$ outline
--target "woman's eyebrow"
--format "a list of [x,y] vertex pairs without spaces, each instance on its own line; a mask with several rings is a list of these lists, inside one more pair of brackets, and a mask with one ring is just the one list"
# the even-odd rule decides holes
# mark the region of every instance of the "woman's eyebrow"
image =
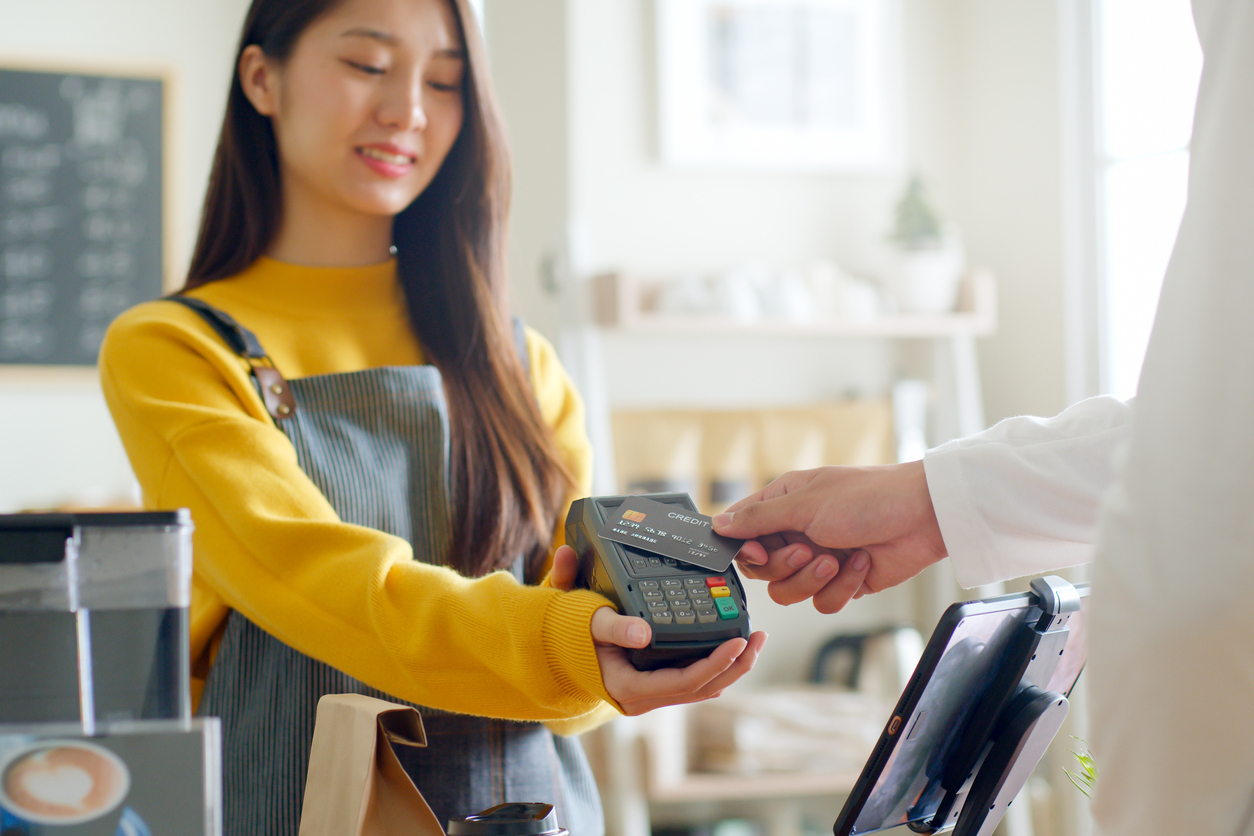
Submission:
[[363,37],[379,41],[390,46],[399,44],[399,38],[395,35],[379,30],[372,29],[364,27],[360,27],[347,30],[341,33],[341,37]]
[[[340,37],[360,37],[374,40],[389,46],[398,46],[401,42],[399,37],[390,33],[366,27],[358,27],[344,31]],[[444,49],[436,50],[436,56],[461,60],[466,60],[466,50],[458,46]]]

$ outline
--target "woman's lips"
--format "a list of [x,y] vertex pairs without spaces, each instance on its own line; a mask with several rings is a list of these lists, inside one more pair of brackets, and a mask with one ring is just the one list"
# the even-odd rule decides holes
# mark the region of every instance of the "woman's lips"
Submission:
[[416,163],[416,157],[400,149],[391,147],[371,146],[360,146],[355,149],[360,158],[373,170],[383,176],[391,178],[397,178],[405,176],[413,167]]

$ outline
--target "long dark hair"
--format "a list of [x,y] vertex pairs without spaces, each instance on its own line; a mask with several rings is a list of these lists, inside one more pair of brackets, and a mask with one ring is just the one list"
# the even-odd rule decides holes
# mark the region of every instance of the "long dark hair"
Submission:
[[[467,57],[462,128],[440,170],[418,198],[395,217],[393,227],[398,272],[415,332],[429,359],[442,372],[450,413],[454,530],[448,564],[473,577],[508,565],[522,553],[533,578],[546,557],[560,510],[574,482],[543,419],[514,346],[509,318],[503,251],[510,186],[510,161],[486,66],[483,44],[467,0],[449,0],[458,20]],[[222,129],[213,164],[198,237],[184,290],[239,274],[268,250],[281,223],[281,200],[277,145],[269,119],[258,113],[243,94],[238,61],[245,47],[255,44],[271,59],[285,62],[303,30],[340,0],[254,0],[246,16]]]

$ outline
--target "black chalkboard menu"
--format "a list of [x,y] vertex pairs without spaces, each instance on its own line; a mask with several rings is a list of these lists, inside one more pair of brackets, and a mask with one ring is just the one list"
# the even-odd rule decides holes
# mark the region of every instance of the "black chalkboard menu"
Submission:
[[149,78],[0,69],[0,364],[94,365],[105,329],[115,316],[130,306],[163,293],[163,83],[161,78]]

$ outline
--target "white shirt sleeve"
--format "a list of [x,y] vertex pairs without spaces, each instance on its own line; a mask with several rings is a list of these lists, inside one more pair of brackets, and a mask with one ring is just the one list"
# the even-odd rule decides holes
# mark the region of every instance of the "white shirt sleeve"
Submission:
[[1089,647],[1090,741],[1099,771],[1094,809],[1103,836],[1177,836],[1188,833],[1239,836],[1254,834],[1254,508],[1254,3],[1249,0],[1194,0],[1194,15],[1205,59],[1192,138],[1188,203],[1165,281],[1140,383],[1126,460],[1103,510],[1094,574]]
[[1106,396],[1084,400],[1049,420],[1025,416],[1005,419],[983,433],[950,442],[928,452],[923,459],[928,486],[951,563],[960,584],[966,588],[1030,574],[1037,574],[1090,561],[1096,540],[1100,499],[1114,481],[1116,452],[1129,436],[1131,405]]

